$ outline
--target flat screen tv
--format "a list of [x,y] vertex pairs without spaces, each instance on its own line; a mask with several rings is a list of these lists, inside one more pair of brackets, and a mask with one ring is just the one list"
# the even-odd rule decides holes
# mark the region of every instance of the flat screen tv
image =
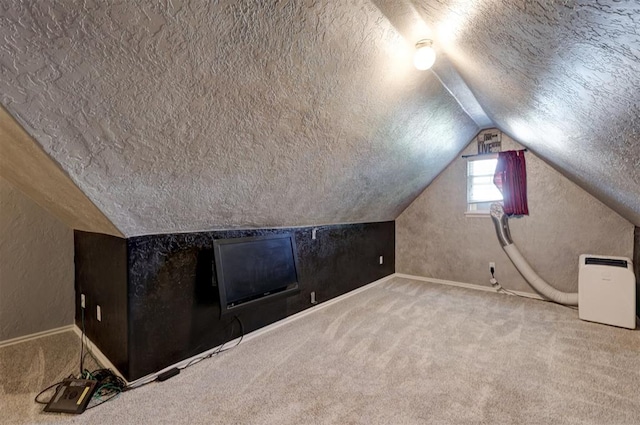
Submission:
[[298,268],[295,241],[292,233],[274,235],[214,240],[214,254],[216,283],[220,294],[221,316],[258,303],[276,298],[287,296],[299,292],[298,281]]

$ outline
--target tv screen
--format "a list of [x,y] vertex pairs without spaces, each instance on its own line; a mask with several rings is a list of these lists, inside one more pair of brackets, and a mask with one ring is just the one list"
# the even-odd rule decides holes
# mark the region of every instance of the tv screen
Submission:
[[214,240],[214,255],[217,283],[220,296],[221,310],[221,316],[245,306],[298,292],[298,275],[297,258],[294,238],[292,234],[262,236]]

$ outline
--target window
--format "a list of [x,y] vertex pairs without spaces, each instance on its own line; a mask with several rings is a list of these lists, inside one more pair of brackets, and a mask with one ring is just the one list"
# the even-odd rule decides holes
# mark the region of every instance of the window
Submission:
[[484,154],[482,159],[469,159],[467,163],[467,212],[474,213],[489,213],[491,203],[502,201],[503,199],[502,194],[493,182],[494,175],[498,159],[496,154],[488,158]]

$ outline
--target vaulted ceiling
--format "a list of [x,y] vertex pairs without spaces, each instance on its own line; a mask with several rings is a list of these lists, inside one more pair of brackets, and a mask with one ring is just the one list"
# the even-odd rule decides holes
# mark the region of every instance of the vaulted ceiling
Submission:
[[[420,1],[181,1],[155,2],[29,1],[13,0],[0,4],[0,90],[2,104],[124,235],[252,226],[287,226],[394,219],[437,176],[482,127],[498,126],[635,224],[640,226],[640,5],[630,1]],[[415,71],[410,60],[414,43],[424,37],[434,38],[439,57],[433,72]]]

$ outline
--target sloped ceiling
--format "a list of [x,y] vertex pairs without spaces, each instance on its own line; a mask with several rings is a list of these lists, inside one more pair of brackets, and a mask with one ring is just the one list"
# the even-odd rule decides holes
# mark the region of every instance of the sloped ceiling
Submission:
[[101,210],[126,235],[236,227],[297,225],[392,220],[409,204],[477,132],[478,127],[433,75],[415,70],[411,62],[413,42],[403,39],[380,11],[368,1],[226,1],[112,2],[71,1],[47,2],[15,0],[2,3],[1,91],[3,104]]
[[[497,125],[634,223],[640,226],[640,35],[638,2],[464,0],[280,1],[248,1],[94,2],[89,1],[29,2],[14,0],[1,3],[0,90],[2,103],[101,210],[126,235],[235,227],[319,224],[394,219],[454,157],[482,126]],[[411,60],[412,45],[421,37],[434,38],[440,57],[432,73],[413,70]]]
[[640,225],[640,2],[620,0],[613,1],[569,0],[547,1],[482,0],[472,1],[400,1],[393,3],[412,8],[433,31],[434,37],[467,84],[486,113],[497,126],[534,151],[557,169],[636,225]]
[[[5,179],[59,220],[69,228],[106,234],[122,237],[122,234],[86,196],[42,149],[40,145],[28,135],[4,108],[0,107],[0,178]],[[5,214],[3,209],[0,214]]]

